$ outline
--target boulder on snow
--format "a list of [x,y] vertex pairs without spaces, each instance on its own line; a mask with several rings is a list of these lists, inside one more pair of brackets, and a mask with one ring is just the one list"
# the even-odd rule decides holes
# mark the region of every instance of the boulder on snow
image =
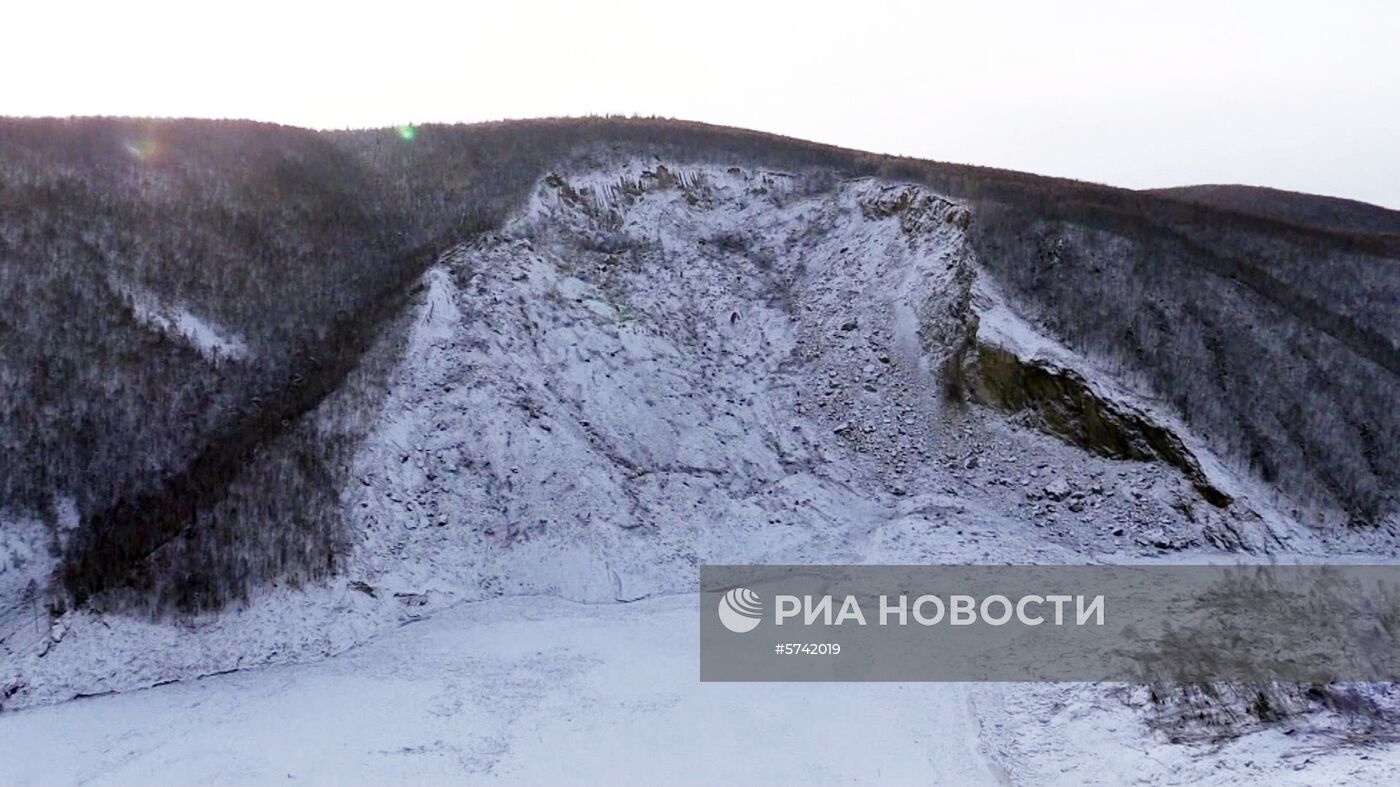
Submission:
[[1070,488],[1067,482],[1062,479],[1057,479],[1045,485],[1043,490],[1045,494],[1049,499],[1057,501],[1062,500],[1070,494]]

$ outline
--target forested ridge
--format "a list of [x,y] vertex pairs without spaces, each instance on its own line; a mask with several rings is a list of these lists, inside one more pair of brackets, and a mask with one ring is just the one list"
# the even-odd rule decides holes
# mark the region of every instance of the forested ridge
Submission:
[[1353,233],[1391,235],[1400,234],[1400,212],[1353,200],[1294,192],[1264,187],[1236,185],[1198,185],[1152,190],[1153,194],[1253,215],[1278,219],[1296,224]]

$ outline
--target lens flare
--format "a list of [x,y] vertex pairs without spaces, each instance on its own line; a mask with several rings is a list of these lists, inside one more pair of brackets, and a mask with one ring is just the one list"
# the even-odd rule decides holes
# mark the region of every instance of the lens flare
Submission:
[[159,146],[157,141],[152,137],[148,136],[139,139],[129,140],[125,142],[125,149],[133,156],[142,161],[148,161],[156,156],[159,151]]
[[412,141],[416,136],[416,128],[411,125],[402,125],[397,128],[398,135],[405,141]]

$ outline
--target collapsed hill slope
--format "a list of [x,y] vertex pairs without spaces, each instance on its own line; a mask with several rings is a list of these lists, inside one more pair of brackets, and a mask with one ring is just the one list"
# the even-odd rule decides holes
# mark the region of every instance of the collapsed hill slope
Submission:
[[[693,588],[698,564],[724,562],[1076,562],[1199,550],[1306,551],[1325,547],[1277,509],[1271,490],[1212,449],[1177,414],[1031,324],[975,252],[969,206],[909,182],[617,156],[586,156],[541,178],[509,221],[442,254],[354,372],[281,439],[268,444],[223,498],[142,560],[143,587],[113,587],[34,635],[24,614],[11,618],[12,706],[341,650],[381,629],[463,600],[543,594],[590,602],[626,601]],[[244,581],[260,578],[239,611],[192,619],[179,629],[106,612],[161,599],[177,605],[196,586]],[[313,527],[266,504],[269,471],[312,452],[332,466]],[[273,555],[300,548],[305,565],[335,559],[336,576],[290,588],[266,566]],[[1006,368],[1056,379],[1053,386],[1017,383]]]
[[[528,592],[607,602],[691,588],[700,561],[1080,561],[1189,549],[1268,551],[1391,549],[1399,488],[1400,256],[1383,240],[1252,218],[1122,190],[985,169],[891,159],[746,132],[659,121],[595,120],[420,128],[412,143],[386,131],[326,135],[254,124],[142,124],[124,121],[6,122],[0,266],[17,307],[0,316],[5,498],[0,504],[0,690],[13,705],[340,649],[391,623],[456,600]],[[176,611],[191,628],[147,622]]]

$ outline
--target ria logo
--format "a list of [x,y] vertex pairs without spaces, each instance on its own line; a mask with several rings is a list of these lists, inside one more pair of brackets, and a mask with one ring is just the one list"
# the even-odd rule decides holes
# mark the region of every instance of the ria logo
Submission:
[[758,595],[753,591],[746,588],[734,588],[725,593],[721,598],[718,607],[718,612],[721,623],[729,630],[736,633],[746,633],[757,627],[761,620],[762,604]]

